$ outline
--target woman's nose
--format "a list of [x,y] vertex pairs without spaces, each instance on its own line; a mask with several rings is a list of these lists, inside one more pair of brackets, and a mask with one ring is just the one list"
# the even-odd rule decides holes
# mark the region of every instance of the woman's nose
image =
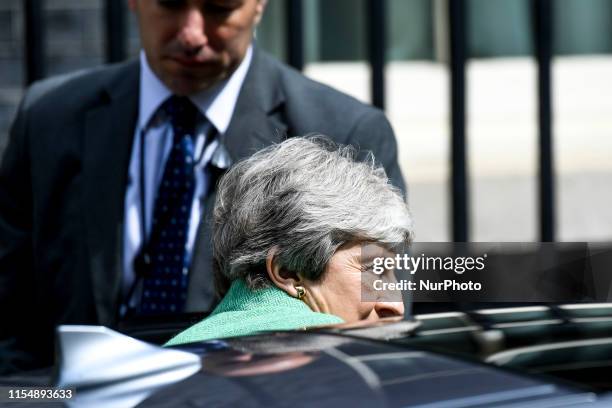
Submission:
[[403,302],[377,302],[374,308],[377,314],[380,318],[391,317],[398,317],[404,315],[404,306]]

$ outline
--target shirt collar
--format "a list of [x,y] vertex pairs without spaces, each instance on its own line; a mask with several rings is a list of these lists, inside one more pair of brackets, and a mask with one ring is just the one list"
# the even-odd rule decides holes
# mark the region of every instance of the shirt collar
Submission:
[[[230,77],[212,88],[190,96],[191,101],[197,106],[200,111],[215,127],[219,133],[224,134],[228,127],[243,83],[249,68],[252,58],[252,46],[249,46],[242,62]],[[141,67],[140,80],[139,119],[138,124],[140,129],[145,129],[160,106],[172,93],[155,74],[149,66],[144,50],[140,54],[140,63]]]

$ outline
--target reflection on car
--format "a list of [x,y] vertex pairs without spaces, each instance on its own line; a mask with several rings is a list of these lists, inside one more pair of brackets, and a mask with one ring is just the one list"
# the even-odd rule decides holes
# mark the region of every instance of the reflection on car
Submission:
[[60,328],[61,362],[54,385],[76,389],[76,397],[69,406],[204,406],[242,406],[265,407],[275,406],[454,407],[612,407],[612,337],[612,304],[572,305],[499,308],[420,315],[410,321],[321,328],[304,331],[276,332],[162,348],[120,334],[105,328],[86,326],[64,326]]

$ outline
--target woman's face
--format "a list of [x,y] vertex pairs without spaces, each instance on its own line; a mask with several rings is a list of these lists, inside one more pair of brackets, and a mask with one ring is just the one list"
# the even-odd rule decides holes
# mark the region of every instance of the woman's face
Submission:
[[313,311],[336,315],[348,323],[357,321],[374,320],[387,317],[401,317],[404,313],[404,306],[402,302],[362,301],[362,284],[367,286],[366,282],[362,282],[362,259],[361,252],[362,244],[354,243],[338,249],[331,259],[321,279],[317,281],[304,280],[304,286],[306,293],[303,299]]

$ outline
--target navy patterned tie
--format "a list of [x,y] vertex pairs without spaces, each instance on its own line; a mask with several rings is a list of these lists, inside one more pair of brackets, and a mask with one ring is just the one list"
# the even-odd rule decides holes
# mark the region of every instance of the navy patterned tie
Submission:
[[143,277],[142,295],[139,307],[140,314],[164,314],[181,312],[184,307],[187,289],[189,268],[186,249],[190,217],[195,185],[194,164],[194,137],[196,126],[204,119],[198,110],[187,97],[171,96],[162,106],[172,124],[173,134],[173,142],[156,196],[150,237],[140,256],[141,260],[139,268]]

